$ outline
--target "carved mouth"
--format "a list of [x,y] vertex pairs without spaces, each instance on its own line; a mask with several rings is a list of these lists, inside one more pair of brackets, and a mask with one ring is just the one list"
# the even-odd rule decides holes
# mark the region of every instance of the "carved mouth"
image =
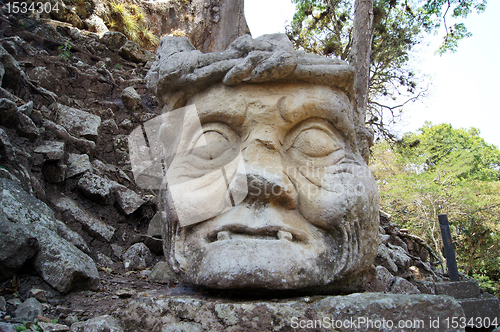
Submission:
[[256,240],[269,240],[267,241],[275,240],[295,242],[306,242],[306,236],[298,233],[294,230],[275,227],[271,227],[255,229],[251,229],[247,227],[227,226],[220,229],[210,232],[207,238],[210,243],[221,241],[236,240],[243,240],[247,239]]

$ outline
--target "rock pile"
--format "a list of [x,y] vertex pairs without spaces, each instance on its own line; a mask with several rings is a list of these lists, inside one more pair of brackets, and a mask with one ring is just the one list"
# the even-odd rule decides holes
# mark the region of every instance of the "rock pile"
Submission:
[[[53,21],[48,24],[9,14],[3,9],[0,13],[0,318],[0,331],[11,331],[24,320],[37,322],[42,331],[133,331],[132,323],[152,317],[154,308],[173,310],[167,318],[176,324],[162,330],[193,330],[212,325],[202,324],[205,312],[216,321],[213,326],[237,330],[236,313],[241,321],[252,321],[257,315],[277,320],[290,305],[297,310],[306,310],[312,302],[318,312],[335,303],[336,299],[299,299],[293,303],[257,304],[250,308],[244,303],[190,299],[196,302],[187,309],[183,300],[166,296],[175,293],[175,281],[163,259],[155,192],[137,189],[133,181],[128,154],[127,136],[135,127],[159,114],[156,99],[146,91],[144,78],[151,65],[152,55],[131,42],[118,32],[108,32],[100,35]],[[368,291],[392,293],[402,298],[399,306],[412,299],[403,296],[411,294],[424,301],[433,301],[426,294],[448,294],[441,285],[448,277],[439,270],[440,260],[423,241],[399,228],[382,212],[379,250]],[[480,304],[490,309],[499,302],[471,286],[476,292],[460,302],[464,311]],[[132,312],[137,309],[144,310],[148,303],[135,301],[145,294],[155,299],[142,318]],[[71,45],[72,57],[63,57],[60,45]],[[68,10],[63,18],[81,24]],[[443,300],[450,310],[461,311],[454,303]],[[157,322],[152,321],[142,327],[155,329]],[[380,295],[364,295],[363,300],[370,301]],[[184,321],[193,319],[194,323],[187,327]],[[282,320],[285,330],[291,326]],[[362,299],[351,296],[353,303]]]

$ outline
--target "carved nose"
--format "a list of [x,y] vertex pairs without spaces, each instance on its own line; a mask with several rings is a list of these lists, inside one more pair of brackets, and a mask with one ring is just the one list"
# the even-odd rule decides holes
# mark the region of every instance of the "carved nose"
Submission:
[[290,180],[283,167],[280,153],[277,150],[270,142],[265,142],[257,140],[250,144],[243,152],[245,163],[245,170],[247,177],[248,191],[247,200],[249,203],[258,202],[266,204],[271,202],[283,206],[288,209],[295,209],[297,206],[297,193],[293,184]]

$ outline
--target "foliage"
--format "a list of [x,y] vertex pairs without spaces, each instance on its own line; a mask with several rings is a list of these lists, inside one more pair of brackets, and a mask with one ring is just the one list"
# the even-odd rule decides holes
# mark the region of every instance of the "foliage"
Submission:
[[59,46],[58,48],[61,52],[59,56],[63,59],[63,60],[68,61],[71,56],[71,52],[70,52],[72,47],[68,40],[64,45]]
[[143,47],[151,50],[157,47],[160,39],[155,35],[153,33],[147,25],[145,19],[146,17],[144,11],[137,5],[125,2],[115,2],[113,1],[108,3],[108,10],[104,20],[110,30],[118,31],[124,33],[127,37],[129,39],[137,43]]
[[[456,51],[459,40],[471,36],[463,23],[456,23],[448,27],[447,18],[466,18],[472,11],[481,12],[485,10],[486,0],[374,0],[374,15],[371,62],[369,86],[369,98],[367,122],[377,131],[389,138],[395,139],[387,130],[383,117],[384,110],[392,112],[392,121],[397,115],[394,110],[401,110],[406,103],[419,97],[425,91],[418,87],[419,76],[409,64],[417,45],[422,44],[424,33],[435,34],[444,26],[445,33],[438,53],[442,54],[447,51]],[[350,53],[353,40],[353,0],[292,0],[296,5],[296,12],[292,22],[287,30],[287,34],[297,48],[302,48],[307,51],[328,56],[337,56],[344,60],[350,60]],[[400,104],[391,106],[385,105],[391,99],[393,104]]]
[[395,221],[412,232],[428,240],[443,259],[442,242],[437,219],[438,214],[447,214],[454,242],[459,268],[470,276],[481,276],[482,283],[500,293],[500,196],[500,152],[498,148],[485,142],[479,135],[479,129],[455,129],[447,124],[433,125],[427,122],[417,133],[407,133],[401,141],[391,145],[384,141],[378,142],[373,149],[373,161],[372,168],[380,190],[381,208],[392,214]]

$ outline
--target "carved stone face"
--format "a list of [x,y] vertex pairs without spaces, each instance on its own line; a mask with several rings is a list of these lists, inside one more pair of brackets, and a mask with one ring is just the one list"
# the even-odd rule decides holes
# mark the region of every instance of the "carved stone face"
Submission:
[[[372,263],[378,247],[378,194],[374,179],[356,147],[352,105],[344,93],[325,86],[302,83],[267,83],[263,84],[242,84],[235,87],[215,85],[198,94],[187,103],[195,105],[203,133],[184,134],[185,153],[176,156],[167,173],[167,189],[165,193],[164,249],[172,267],[189,283],[214,288],[243,288],[298,289],[331,286],[335,289],[357,288],[356,282]],[[189,223],[179,222],[179,215],[201,215],[215,208],[220,211],[217,215]],[[223,184],[222,190],[232,189],[234,193],[223,197],[231,203],[229,208],[218,208],[220,201],[216,193],[221,187],[218,182]],[[204,178],[193,188],[172,194],[174,185]],[[233,188],[241,186],[242,172],[247,186],[245,195],[238,197]],[[206,174],[225,167],[223,176],[212,178]]]

